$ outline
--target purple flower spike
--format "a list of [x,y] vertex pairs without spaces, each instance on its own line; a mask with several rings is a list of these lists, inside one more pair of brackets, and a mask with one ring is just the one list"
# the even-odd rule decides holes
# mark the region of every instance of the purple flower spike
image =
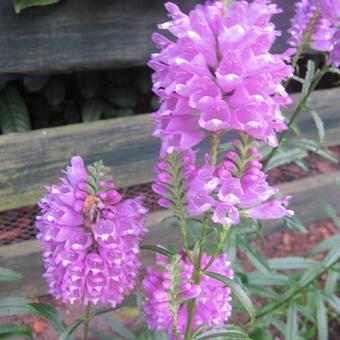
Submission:
[[[199,284],[195,284],[193,279],[194,267],[186,258],[179,254],[181,258],[178,264],[179,280],[178,288],[176,294],[179,301],[176,306],[177,320],[178,318],[177,326],[180,339],[184,339],[184,335],[188,319],[187,310],[188,305],[187,303],[191,298],[196,298],[196,311],[193,322],[193,331],[203,324],[207,325],[207,327],[218,326],[222,326],[227,322],[231,315],[232,308],[231,299],[231,290],[222,283],[206,275],[202,275]],[[144,310],[146,314],[146,318],[149,328],[158,331],[164,331],[170,334],[171,339],[175,339],[173,332],[173,317],[170,307],[170,298],[169,291],[172,287],[171,278],[173,274],[168,258],[162,255],[157,254],[156,259],[157,269],[151,267],[147,267],[147,273],[143,281],[143,285],[146,297],[146,302],[144,306]],[[226,254],[221,254],[213,263],[208,270],[232,279],[234,275]],[[208,264],[210,257],[204,253],[202,261],[202,267]]]
[[292,75],[293,68],[285,63],[289,60],[289,53],[273,54],[269,51],[279,34],[271,21],[271,17],[281,11],[267,0],[255,0],[249,3],[245,1],[234,1],[225,15],[222,1],[208,2],[204,5],[198,5],[187,15],[182,13],[176,4],[165,3],[171,20],[158,26],[159,28],[170,31],[173,36],[171,40],[158,33],[154,33],[153,39],[160,49],[159,53],[154,53],[148,65],[155,71],[153,75],[153,90],[159,97],[162,103],[158,111],[153,114],[155,127],[153,135],[162,140],[161,158],[165,157],[167,153],[180,152],[193,148],[203,140],[206,134],[217,131],[226,131],[232,129],[246,132],[257,139],[265,141],[272,146],[277,146],[276,133],[286,129],[286,124],[280,110],[281,106],[290,104],[291,100],[281,84],[283,80]]
[[121,196],[114,188],[112,181],[112,176],[108,175],[109,169],[100,162],[95,163],[86,169],[80,156],[76,156],[71,159],[71,164],[64,172],[67,178],[61,178],[60,184],[48,187],[48,192],[40,201],[41,215],[37,217],[36,225],[39,230],[38,238],[43,248],[43,254],[46,271],[44,275],[49,286],[49,291],[53,296],[66,302],[87,304],[92,303],[109,304],[113,307],[122,302],[124,296],[133,289],[140,264],[138,257],[140,240],[146,231],[145,220],[147,209],[143,207],[141,197],[122,201]]

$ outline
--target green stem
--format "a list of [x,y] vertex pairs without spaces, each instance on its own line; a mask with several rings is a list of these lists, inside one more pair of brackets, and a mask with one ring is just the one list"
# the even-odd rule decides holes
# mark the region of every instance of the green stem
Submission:
[[306,94],[299,103],[292,114],[292,115],[288,123],[288,129],[282,132],[279,139],[277,147],[272,149],[263,164],[264,166],[265,171],[270,161],[276,153],[277,152],[289,129],[295,122],[298,116],[298,115],[301,111],[306,105],[309,98],[313,91],[316,87],[321,79],[327,71],[329,69],[326,61],[319,71],[317,75],[314,79]]
[[[201,243],[199,248],[199,252],[196,264],[195,263],[194,282],[195,284],[199,284],[201,276],[202,268],[201,269],[202,264],[202,260],[204,248],[205,243],[208,231],[208,226],[209,216],[206,214],[203,221],[202,228],[201,239]],[[184,340],[191,340],[192,334],[192,326],[195,312],[196,308],[196,299],[192,299],[189,303],[188,310],[188,319],[186,331]]]
[[183,244],[187,257],[188,255],[189,260],[191,260],[191,256],[190,249],[188,241],[187,233],[186,228],[186,220],[184,216],[184,214],[182,214],[178,216],[179,223],[180,225],[183,242]]
[[292,299],[301,292],[306,289],[309,285],[313,283],[324,274],[328,271],[335,265],[338,263],[338,259],[337,259],[333,262],[323,270],[317,275],[309,279],[306,284],[295,290],[284,298],[276,303],[266,310],[263,311],[256,315],[256,321],[258,322],[259,319],[272,312],[280,307]]
[[224,7],[224,13],[226,14],[228,9],[233,1],[234,0],[224,0],[224,4],[223,9]]
[[221,253],[223,249],[224,244],[230,228],[230,226],[224,226],[220,234],[219,241],[215,249],[213,254],[210,259],[208,263],[204,268],[203,271],[206,271],[213,263],[216,259]]
[[91,314],[91,305],[89,302],[88,305],[87,304],[84,318],[83,337],[83,340],[88,340],[89,327],[89,323],[92,315]]
[[299,46],[297,51],[292,59],[292,65],[295,69],[297,65],[299,59],[305,48],[309,45],[314,28],[314,27],[318,20],[320,16],[320,8],[318,7],[315,12],[308,25],[305,31],[304,31],[301,43]]
[[[210,217],[208,213],[206,213],[203,218],[201,235],[199,251],[198,257],[195,266],[194,279],[194,283],[199,284],[202,271],[202,259],[206,240],[208,232],[208,226]],[[196,305],[196,300],[192,299],[189,303],[188,308],[188,319],[186,331],[184,340],[191,340],[192,334],[192,326],[195,313]],[[220,141],[220,137],[221,137],[220,133],[216,132],[211,135],[210,153],[211,161],[211,166],[216,166],[218,153],[218,148]]]

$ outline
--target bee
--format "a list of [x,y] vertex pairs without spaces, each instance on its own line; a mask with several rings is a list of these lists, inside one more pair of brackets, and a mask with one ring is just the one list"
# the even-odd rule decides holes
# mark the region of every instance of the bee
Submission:
[[100,202],[101,202],[99,198],[94,195],[90,195],[85,199],[83,211],[84,215],[84,223],[86,227],[91,227],[97,222],[101,212],[101,210],[99,206]]

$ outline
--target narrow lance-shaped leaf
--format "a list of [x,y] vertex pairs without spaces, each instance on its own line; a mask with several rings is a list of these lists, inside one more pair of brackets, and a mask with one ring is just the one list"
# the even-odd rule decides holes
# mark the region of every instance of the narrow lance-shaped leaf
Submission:
[[59,314],[56,309],[52,305],[45,303],[31,303],[30,305],[41,315],[46,319],[49,323],[58,333],[62,333],[66,328],[65,324],[62,320]]
[[318,340],[328,340],[328,326],[327,311],[324,303],[323,298],[319,289],[316,289],[315,294],[315,300],[316,314],[317,324],[318,336]]
[[24,100],[18,91],[13,87],[8,85],[0,96],[0,122],[1,128],[3,133],[23,132],[28,131],[31,129],[29,114]]
[[9,281],[18,281],[22,280],[23,276],[20,273],[13,271],[12,270],[0,267],[0,282]]
[[301,101],[303,101],[308,93],[309,90],[314,78],[315,74],[315,64],[313,61],[309,59],[307,63],[307,70],[304,81],[301,93]]
[[240,302],[248,313],[252,322],[255,320],[255,313],[256,315],[255,309],[248,295],[241,285],[230,279],[217,273],[209,272],[205,272],[205,274],[223,283],[228,287],[230,288],[232,292]]
[[271,270],[266,260],[259,251],[258,249],[257,249],[242,238],[238,237],[237,239],[239,245],[241,249],[246,255],[250,261],[254,266],[257,269],[261,272],[266,274],[270,273]]
[[308,268],[315,265],[319,264],[319,262],[312,259],[304,258],[305,257],[292,256],[288,256],[290,257],[285,257],[269,259],[268,262],[270,268],[275,269],[284,270],[299,269]]
[[49,5],[60,2],[62,0],[14,0],[14,5],[15,11],[17,14],[21,12],[23,9],[28,8],[34,6],[40,6]]
[[239,327],[238,327],[234,325],[228,325],[226,326],[213,328],[196,337],[195,340],[206,340],[216,338],[223,339],[244,340],[250,340],[250,339],[246,332]]
[[151,245],[142,245],[141,248],[142,250],[146,250],[161,254],[161,255],[168,256],[168,257],[173,255],[173,253],[167,249],[162,247]]
[[133,333],[132,333],[125,327],[108,315],[104,315],[100,317],[103,320],[108,324],[113,331],[120,335],[125,339],[132,340],[136,340],[136,338]]
[[293,302],[289,305],[287,321],[285,331],[285,339],[289,339],[293,340],[297,339],[298,333],[298,320],[296,306],[294,302]]
[[0,327],[0,339],[7,339],[11,338],[22,339],[32,339],[32,331],[31,327],[26,325],[8,324],[1,324]]
[[325,133],[324,125],[322,120],[318,113],[314,110],[312,110],[310,111],[316,127],[318,132],[319,138],[319,143],[322,144],[324,143]]

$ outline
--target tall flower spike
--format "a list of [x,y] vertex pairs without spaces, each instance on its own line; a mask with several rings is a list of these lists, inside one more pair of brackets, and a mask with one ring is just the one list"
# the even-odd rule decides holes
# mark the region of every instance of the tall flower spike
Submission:
[[[194,268],[193,264],[182,254],[176,255],[179,259],[176,269],[172,266],[167,257],[156,254],[156,261],[157,269],[151,267],[147,267],[147,273],[144,279],[143,284],[145,290],[146,300],[144,307],[146,318],[149,328],[158,331],[164,331],[171,335],[171,339],[175,339],[172,306],[175,305],[177,331],[180,339],[184,339],[184,335],[188,319],[187,310],[187,303],[191,298],[196,298],[196,311],[193,322],[193,331],[204,323],[207,327],[218,326],[223,326],[228,320],[231,314],[232,309],[231,300],[231,290],[222,283],[203,274],[199,284],[194,284],[193,276]],[[233,280],[233,272],[229,265],[226,254],[222,254],[215,259],[209,270],[222,275]],[[176,300],[173,300],[173,285],[174,269],[176,273],[177,280],[176,284]],[[208,264],[210,256],[203,254],[202,267]]]
[[104,166],[102,162],[97,162],[86,169],[80,156],[76,156],[71,159],[71,164],[64,172],[66,176],[60,179],[60,183],[47,187],[48,193],[38,202],[41,209],[41,215],[37,217],[36,225],[39,230],[37,237],[43,248],[44,263],[46,271],[44,275],[49,286],[49,292],[58,299],[72,303],[76,302],[84,304],[93,303],[109,304],[114,307],[122,301],[125,295],[133,289],[140,264],[138,257],[140,240],[146,231],[145,220],[147,209],[142,206],[142,197],[122,201],[121,195],[116,191],[112,178],[108,173],[110,169]]
[[226,153],[224,162],[216,169],[207,163],[200,168],[196,169],[188,183],[187,199],[188,201],[188,213],[192,216],[199,216],[206,212],[212,213],[212,222],[224,225],[240,224],[240,215],[254,219],[265,220],[277,219],[287,216],[293,216],[293,211],[285,208],[292,196],[287,196],[279,198],[272,198],[279,193],[279,190],[270,186],[267,182],[265,173],[261,169],[263,165],[259,162],[263,156],[257,150],[253,141],[248,137],[244,136],[244,141],[237,140],[233,141],[234,149]]
[[291,21],[291,27],[288,31],[291,35],[288,42],[291,46],[297,47],[301,44],[308,45],[314,49],[324,52],[330,52],[331,56],[329,62],[335,66],[339,66],[339,33],[340,11],[340,1],[336,0],[301,0],[295,4],[295,14]]
[[234,129],[246,132],[257,139],[264,140],[272,146],[277,146],[276,132],[286,130],[286,124],[280,110],[280,106],[289,104],[291,100],[281,84],[283,80],[292,74],[292,68],[286,64],[287,54],[273,54],[269,52],[279,32],[274,29],[271,16],[281,11],[267,0],[255,0],[250,3],[243,1],[234,1],[225,16],[222,1],[209,2],[205,5],[198,5],[187,15],[183,14],[175,4],[169,2],[165,5],[172,20],[159,25],[160,29],[170,30],[174,37],[173,41],[158,33],[154,33],[153,39],[161,51],[152,55],[149,65],[155,72],[153,76],[153,91],[160,97],[162,104],[159,110],[152,115],[155,122],[154,135],[162,140],[161,157],[164,158],[167,153],[178,152],[190,149],[202,141],[206,133]]

